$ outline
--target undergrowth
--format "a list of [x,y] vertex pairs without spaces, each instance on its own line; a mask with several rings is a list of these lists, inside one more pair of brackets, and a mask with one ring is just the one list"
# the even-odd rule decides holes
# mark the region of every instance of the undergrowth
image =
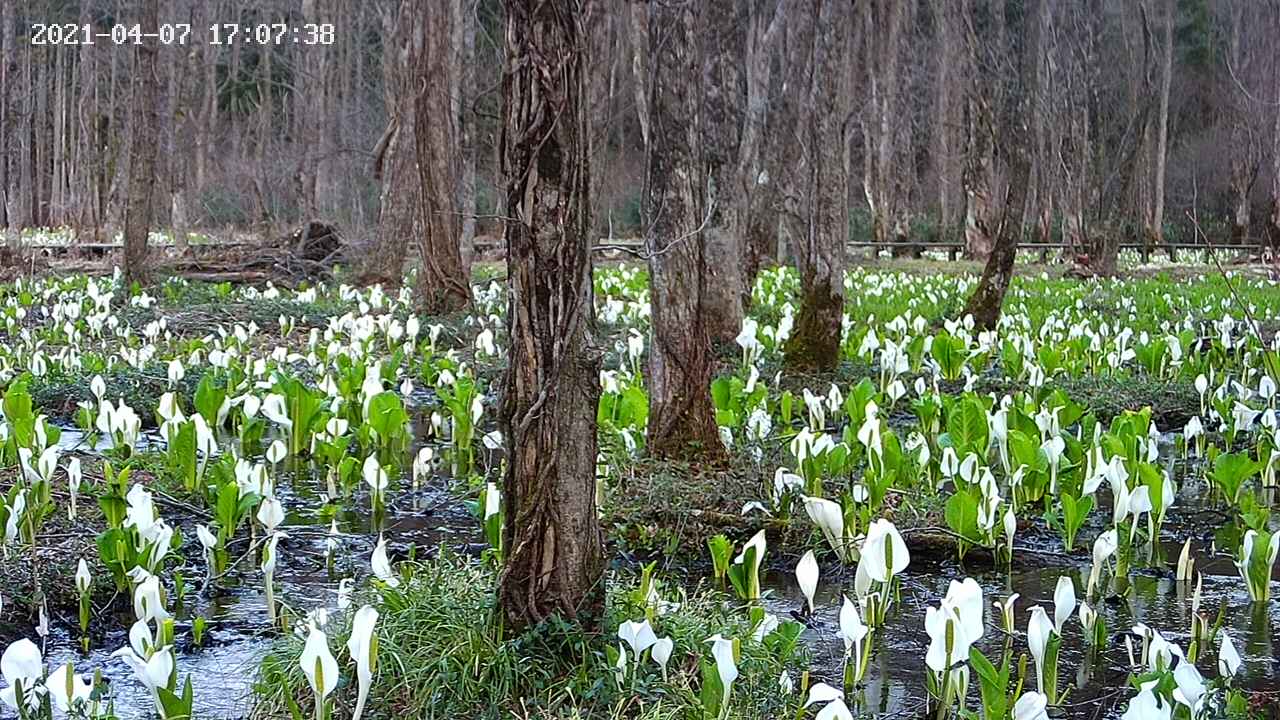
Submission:
[[[611,573],[606,580],[608,605],[603,634],[586,633],[580,626],[553,619],[525,633],[508,637],[495,619],[495,573],[472,559],[445,555],[434,560],[401,566],[407,580],[396,590],[380,584],[363,598],[379,608],[377,669],[365,717],[374,718],[514,718],[570,720],[576,718],[703,719],[701,700],[702,664],[709,658],[710,646],[705,640],[715,634],[741,639],[740,676],[734,684],[728,718],[762,718],[794,713],[800,698],[778,690],[782,671],[799,658],[777,656],[764,643],[752,641],[746,615],[713,590],[663,591],[671,597],[670,612],[654,616],[656,634],[673,638],[675,645],[665,682],[658,665],[647,658],[636,668],[629,652],[629,674],[620,684],[608,648],[618,646],[616,627],[634,614],[632,577]],[[261,664],[253,718],[291,717],[289,697],[296,703],[303,717],[309,717],[311,693],[297,661],[304,641],[294,633],[283,636]],[[344,666],[342,683],[334,693],[334,717],[350,717],[357,691],[344,645],[350,632],[348,616],[329,621],[329,645]]]

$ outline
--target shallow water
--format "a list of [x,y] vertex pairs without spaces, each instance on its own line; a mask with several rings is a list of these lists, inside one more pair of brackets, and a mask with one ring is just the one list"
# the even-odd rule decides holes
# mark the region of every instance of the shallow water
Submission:
[[[1222,610],[1224,630],[1230,633],[1244,662],[1235,685],[1272,692],[1280,688],[1280,650],[1274,643],[1280,623],[1280,602],[1252,603],[1231,557],[1212,547],[1213,535],[1225,516],[1207,502],[1208,488],[1190,464],[1176,455],[1170,434],[1161,445],[1161,462],[1180,483],[1178,499],[1169,511],[1156,545],[1136,548],[1128,579],[1118,579],[1112,599],[1089,603],[1106,623],[1109,639],[1105,648],[1088,650],[1076,612],[1066,621],[1059,663],[1058,690],[1071,689],[1057,717],[1092,719],[1121,715],[1132,693],[1127,686],[1130,662],[1123,637],[1136,623],[1144,623],[1184,649],[1189,645],[1194,583],[1177,583],[1173,570],[1185,539],[1191,538],[1195,570],[1203,576],[1200,611],[1213,623]],[[1000,613],[991,604],[1017,592],[1014,646],[1015,675],[1018,654],[1028,653],[1028,689],[1034,689],[1034,665],[1027,650],[1025,630],[1032,606],[1041,605],[1053,617],[1055,587],[1061,576],[1073,577],[1078,599],[1084,599],[1091,563],[1090,549],[1097,534],[1110,527],[1111,505],[1105,486],[1096,494],[1099,504],[1077,537],[1074,553],[1065,553],[1058,535],[1044,530],[1041,521],[1016,535],[1013,568],[993,569],[990,557],[977,552],[963,565],[953,555],[915,557],[902,576],[901,602],[876,637],[877,646],[866,673],[862,710],[896,716],[915,716],[925,712],[926,702],[924,657],[930,641],[923,627],[926,608],[937,605],[951,581],[971,577],[983,588],[986,633],[977,646],[993,663],[999,660],[1004,642]],[[845,648],[838,632],[838,615],[843,593],[854,598],[852,568],[822,567],[836,579],[820,583],[812,626],[803,633],[802,641],[810,650],[814,676],[839,687]],[[762,582],[771,593],[765,604],[780,617],[802,612],[806,602],[790,571],[771,571]],[[1202,652],[1197,666],[1206,679],[1216,677],[1217,645]],[[970,680],[969,708],[981,709],[977,678]],[[1280,573],[1280,564],[1273,570],[1273,596]]]
[[[411,546],[430,552],[443,545],[460,553],[479,552],[480,533],[474,518],[447,489],[453,481],[441,472],[415,491],[402,476],[383,517],[375,520],[363,487],[339,507],[324,502],[324,482],[304,467],[277,482],[277,495],[287,508],[276,574],[276,596],[298,615],[319,607],[335,609],[338,578],[366,575],[378,531],[385,535],[393,558],[404,557]],[[1063,553],[1057,537],[1031,528],[1019,535],[1013,570],[992,570],[990,560],[976,551],[964,567],[951,557],[917,555],[903,576],[901,602],[881,629],[860,698],[864,712],[915,717],[925,710],[924,657],[929,640],[922,626],[926,607],[937,604],[951,580],[971,576],[983,587],[988,630],[978,647],[990,658],[998,658],[1004,638],[994,629],[1001,622],[991,603],[1017,591],[1018,632],[1024,632],[1030,606],[1041,604],[1052,614],[1053,592],[1060,575],[1073,576],[1081,595],[1089,572],[1089,546],[1110,517],[1104,491],[1072,554]],[[249,712],[258,662],[272,643],[256,552],[204,596],[194,587],[204,578],[204,567],[187,567],[188,587],[184,607],[178,611],[178,677],[192,676],[198,714],[207,718],[242,718]],[[1129,667],[1122,635],[1136,622],[1146,623],[1185,648],[1188,638],[1192,589],[1176,582],[1168,569],[1143,569],[1136,560],[1128,581],[1133,591],[1124,599],[1097,606],[1112,638],[1101,652],[1086,655],[1077,616],[1067,622],[1060,664],[1059,687],[1072,689],[1058,718],[1118,717],[1131,694],[1124,686]],[[1231,560],[1221,553],[1210,556],[1210,544],[1219,516],[1204,504],[1204,483],[1184,481],[1156,551],[1166,567],[1177,559],[1182,537],[1192,537],[1197,570],[1204,574],[1202,611],[1213,617],[1225,607],[1224,628],[1230,632],[1246,662],[1239,682],[1256,689],[1280,688],[1280,669],[1273,640],[1280,617],[1280,603],[1252,605]],[[73,617],[54,619],[47,658],[50,667],[72,659],[81,673],[101,667],[121,718],[148,717],[152,698],[111,651],[128,643],[124,633],[132,616],[110,619],[115,629],[85,657],[79,656]],[[801,637],[811,656],[813,676],[838,686],[845,648],[837,632],[841,593],[852,595],[852,573],[825,563],[812,626]],[[789,570],[771,572],[765,579],[768,609],[782,617],[800,611],[805,603]],[[326,567],[325,544],[331,519],[336,521],[341,538],[333,576]],[[208,621],[204,648],[190,647],[190,623],[197,614]],[[1162,456],[1175,477],[1191,474],[1166,443]],[[59,444],[86,452],[78,432],[67,430]],[[1215,674],[1216,646],[1198,664],[1207,678]],[[1014,639],[1015,655],[1026,652],[1025,634]],[[970,685],[970,708],[978,708],[976,678]],[[232,551],[233,560],[249,546],[242,540]],[[193,535],[189,520],[179,521]]]
[[[977,646],[994,662],[999,658],[1003,641],[999,612],[990,605],[1016,591],[1020,596],[1016,604],[1018,637],[1014,641],[1015,656],[1026,651],[1025,629],[1030,607],[1042,604],[1052,617],[1054,590],[1060,575],[1073,576],[1079,589],[1084,587],[1089,573],[1088,563],[1052,563],[1036,567],[1024,567],[1024,558],[1015,557],[1015,567],[1009,572],[960,567],[956,562],[914,561],[903,576],[901,601],[877,636],[877,647],[866,674],[863,709],[878,713],[917,715],[925,709],[924,656],[930,642],[922,624],[927,606],[936,605],[951,581],[971,576],[983,587],[987,632]],[[1103,602],[1096,608],[1104,619],[1111,639],[1106,649],[1086,656],[1081,626],[1075,614],[1066,622],[1060,660],[1059,688],[1073,687],[1064,707],[1064,717],[1111,717],[1122,713],[1130,693],[1122,690],[1128,673],[1128,659],[1122,635],[1137,622],[1145,623],[1185,649],[1189,639],[1192,588],[1171,578],[1135,572],[1130,577],[1132,592],[1125,601]],[[1280,670],[1273,641],[1280,618],[1280,603],[1252,604],[1238,576],[1217,574],[1214,569],[1204,568],[1201,610],[1213,617],[1225,605],[1224,629],[1230,632],[1245,663],[1237,683],[1258,690],[1280,687]],[[812,626],[801,636],[811,655],[814,676],[838,687],[845,649],[838,632],[838,613],[843,592],[853,598],[852,577],[841,587],[836,583],[820,585]],[[802,611],[805,601],[790,573],[774,572],[764,582],[772,594],[765,604],[779,617]],[[1216,646],[1197,664],[1206,677],[1216,676]],[[979,708],[976,677],[971,683],[970,708]],[[1028,658],[1028,668],[1034,675],[1034,666]]]

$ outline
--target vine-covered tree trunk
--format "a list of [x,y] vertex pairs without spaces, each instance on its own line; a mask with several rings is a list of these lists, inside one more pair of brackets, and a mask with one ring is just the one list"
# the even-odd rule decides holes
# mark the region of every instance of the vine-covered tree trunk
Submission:
[[458,122],[452,95],[457,83],[454,78],[459,71],[452,46],[454,34],[449,28],[462,20],[456,14],[457,4],[450,2],[427,2],[426,7],[425,38],[416,90],[416,117],[423,120],[414,124],[422,198],[421,207],[423,232],[419,236],[419,266],[417,280],[417,302],[426,313],[446,313],[461,310],[470,303],[470,270],[461,253],[462,222],[458,188],[462,178],[462,160]]
[[1003,300],[1012,277],[1031,180],[1031,170],[1035,139],[1028,125],[1032,99],[1036,97],[1041,29],[1039,19],[1039,0],[1027,0],[1021,19],[1021,38],[1016,86],[1008,100],[1009,105],[1003,114],[1007,121],[1000,136],[1003,140],[1002,150],[1009,155],[1009,183],[995,244],[977,286],[967,302],[964,313],[973,315],[975,326],[980,329],[994,329],[999,322]]
[[700,98],[697,8],[691,4],[672,6],[652,2],[648,7],[649,60],[652,70],[648,96],[647,191],[643,224],[650,276],[653,337],[649,358],[650,410],[647,439],[649,453],[661,457],[723,457],[710,390],[714,362],[708,326],[710,269],[716,264],[736,261],[736,256],[714,255],[707,228],[716,212],[707,204],[713,201],[708,170],[701,161],[706,139]]
[[802,287],[801,303],[791,336],[784,347],[785,361],[791,368],[832,369],[838,364],[842,330],[844,249],[848,233],[848,148],[845,136],[845,123],[849,115],[848,70],[843,66],[849,50],[850,3],[834,0],[814,0],[810,10],[813,33],[807,85],[809,111],[804,122],[808,203],[802,236],[794,238],[794,250]]
[[506,61],[503,82],[502,168],[510,217],[505,228],[509,279],[508,327],[511,347],[499,414],[510,451],[504,480],[506,565],[499,579],[498,602],[508,628],[519,630],[556,615],[594,625],[604,609],[602,537],[595,508],[596,420],[602,355],[593,342],[594,319],[589,210],[589,140],[587,116],[584,0],[504,0]]
[[[147,40],[137,45],[137,63],[132,80],[133,104],[134,112],[132,124],[127,206],[125,210],[124,229],[124,277],[126,284],[138,283],[146,286],[149,279],[148,237],[153,215],[153,199],[156,182],[156,149],[159,124],[159,81],[157,41]],[[146,0],[142,5],[141,27],[144,35],[150,33],[153,39],[158,31],[158,0]]]

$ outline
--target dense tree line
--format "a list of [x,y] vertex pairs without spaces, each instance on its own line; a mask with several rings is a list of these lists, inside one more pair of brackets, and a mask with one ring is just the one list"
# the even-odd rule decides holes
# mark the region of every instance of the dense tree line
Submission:
[[[1280,3],[1270,0],[866,0],[849,7],[837,68],[850,100],[836,152],[848,153],[847,203],[853,237],[911,248],[910,242],[963,239],[971,256],[986,257],[1002,222],[1013,169],[1009,113],[1025,115],[1031,167],[1025,206],[1011,218],[1025,240],[1062,243],[1107,271],[1115,242],[1189,240],[1185,212],[1195,204],[1213,240],[1270,240],[1280,234],[1280,51],[1267,39],[1280,29]],[[499,154],[503,6],[496,0],[265,0],[159,0],[155,22],[192,26],[187,43],[156,46],[156,127],[145,135],[158,150],[153,214],[161,227],[276,229],[319,216],[370,242],[391,224],[429,234],[461,234],[465,256],[476,233],[499,234],[504,202]],[[35,23],[74,23],[104,31],[147,21],[150,4],[139,0],[36,0],[4,4],[0,24],[0,227],[71,226],[91,235],[125,225],[132,128],[150,122],[137,78],[147,44],[32,44]],[[740,246],[747,262],[724,271],[750,278],[752,268],[797,236],[794,161],[803,151],[811,98],[796,90],[808,4],[787,0],[726,0],[699,4],[690,45],[700,67],[684,76],[707,101],[702,133],[715,189],[726,197],[712,208],[716,252]],[[588,118],[592,136],[594,235],[641,236],[649,194],[642,189],[650,161],[645,104],[667,67],[643,2],[600,0],[586,10]],[[211,42],[209,25],[332,23],[331,44]],[[1020,51],[1033,30],[1042,38],[1031,64],[1038,82],[1032,97],[1013,99]],[[415,210],[388,188],[417,195],[436,212],[426,229],[406,219]],[[405,245],[401,232],[370,272],[384,275]],[[413,155],[432,158],[421,168],[405,160]],[[415,124],[419,104],[433,121]],[[405,177],[416,166],[429,184]]]

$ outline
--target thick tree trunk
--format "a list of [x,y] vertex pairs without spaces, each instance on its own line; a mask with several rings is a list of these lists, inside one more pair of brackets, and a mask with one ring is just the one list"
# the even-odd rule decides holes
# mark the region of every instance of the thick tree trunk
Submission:
[[964,237],[966,258],[985,261],[990,255],[994,246],[999,218],[995,214],[991,183],[992,167],[992,142],[991,114],[986,99],[972,92],[966,102],[966,142],[962,180],[965,196]]
[[782,26],[791,0],[756,0],[752,2],[744,61],[746,98],[738,151],[736,229],[742,244],[743,262],[741,275],[743,308],[749,304],[756,279],[762,266],[774,253],[777,235],[777,221],[773,191],[777,178],[771,176],[766,167],[766,150],[762,149],[770,126],[770,94],[775,51],[782,33]]
[[703,322],[711,341],[730,345],[741,330],[743,318],[742,287],[743,227],[732,189],[735,184],[739,138],[744,110],[741,71],[744,53],[745,18],[738,18],[738,0],[705,0],[695,5],[696,29],[689,42],[699,60],[689,81],[691,85],[700,76],[700,88],[694,91],[701,104],[698,108],[701,157],[693,156],[697,165],[705,168],[708,183],[704,213],[706,220],[704,253],[706,257],[702,282]]
[[1174,22],[1177,6],[1176,0],[1166,0],[1165,11],[1161,69],[1161,81],[1155,155],[1155,165],[1153,182],[1152,219],[1148,229],[1148,235],[1145,241],[1149,250],[1164,243],[1165,182],[1168,139],[1169,110],[1174,36]]
[[1009,157],[1009,183],[995,245],[974,292],[967,301],[964,313],[973,316],[976,328],[993,329],[998,325],[1004,297],[1011,281],[1021,232],[1021,219],[1025,214],[1030,182],[1035,139],[1028,125],[1032,102],[1037,92],[1041,27],[1038,19],[1041,0],[1028,0],[1021,18],[1023,45],[1019,54],[1017,87],[1008,101],[1010,105],[1003,114],[1007,124],[1000,136],[1006,144],[1001,147]]
[[[6,232],[16,231],[16,208],[14,203],[17,194],[13,142],[16,124],[14,120],[16,94],[13,88],[16,82],[11,69],[16,60],[13,4],[5,1],[0,7],[0,228]],[[4,244],[5,238],[0,238],[0,245]]]
[[930,4],[940,51],[937,58],[934,110],[932,129],[932,142],[931,161],[937,184],[939,240],[948,240],[952,235],[952,163],[953,133],[951,128],[955,123],[952,98],[955,69],[959,53],[956,40],[953,0],[931,0]]
[[477,151],[476,115],[472,110],[472,102],[476,94],[475,82],[477,78],[475,58],[477,0],[465,0],[460,7],[463,15],[460,19],[462,47],[459,54],[461,65],[459,88],[459,127],[461,135],[461,181],[459,185],[459,200],[461,215],[461,226],[460,249],[465,265],[469,267],[475,253],[477,198],[476,169]]
[[829,370],[837,366],[842,333],[844,249],[848,234],[848,147],[844,129],[849,113],[848,69],[844,66],[849,48],[850,4],[841,0],[813,0],[811,11],[813,34],[807,83],[808,107],[805,136],[808,205],[804,235],[795,239],[795,253],[802,286],[801,303],[792,334],[784,346],[786,365],[795,368]]
[[903,91],[900,68],[904,43],[915,11],[915,0],[873,0],[862,3],[864,18],[866,76],[874,118],[872,122],[864,124],[864,128],[874,128],[868,139],[864,168],[864,192],[871,212],[874,241],[881,247],[894,246],[895,255],[901,250],[896,246],[906,238],[902,192],[903,188],[899,136],[903,131],[903,121],[899,114]]
[[[1238,93],[1232,93],[1233,104],[1230,121],[1230,175],[1228,185],[1231,202],[1230,232],[1232,242],[1239,244],[1247,241],[1251,223],[1251,210],[1250,197],[1260,162],[1260,153],[1251,125],[1249,115],[1255,110],[1248,105],[1247,98],[1241,98]],[[1242,72],[1245,65],[1241,37],[1244,21],[1245,4],[1241,3],[1232,7],[1229,47],[1230,72]]]
[[587,42],[582,0],[506,0],[506,64],[503,81],[503,171],[510,216],[506,228],[509,286],[508,324],[511,348],[502,397],[501,420],[510,451],[504,482],[507,562],[499,580],[498,605],[508,628],[517,631],[556,615],[597,628],[604,602],[602,538],[595,507],[596,457],[596,416],[602,355],[593,342],[594,319],[589,208],[589,143],[585,79]]
[[421,56],[416,112],[416,117],[433,121],[415,123],[417,159],[422,191],[422,226],[424,231],[420,236],[417,287],[419,305],[427,313],[446,313],[460,310],[470,303],[470,267],[463,259],[460,246],[462,224],[458,188],[461,177],[461,157],[457,114],[448,111],[455,106],[450,93],[458,86],[453,76],[459,71],[451,45],[452,32],[446,30],[462,20],[453,13],[454,3],[435,2],[427,4],[425,46]]
[[[157,40],[147,40],[136,46],[137,61],[132,80],[133,112],[129,172],[128,198],[124,226],[124,278],[126,285],[137,283],[145,286],[149,281],[148,237],[153,217],[156,176],[156,142],[159,120],[159,77]],[[159,0],[143,0],[141,25],[144,35],[150,33],[153,39],[158,30]]]
[[[1270,244],[1273,249],[1280,248],[1280,43],[1273,43],[1274,60],[1272,74],[1273,88],[1271,112],[1274,116],[1272,134],[1271,203],[1270,220],[1269,224]],[[1273,7],[1271,15],[1271,26],[1274,31],[1280,31],[1280,7]]]
[[697,44],[698,14],[694,5],[671,6],[649,4],[648,30],[651,77],[636,80],[648,86],[647,194],[643,221],[650,274],[653,338],[649,358],[650,411],[647,437],[648,451],[657,457],[723,457],[710,391],[714,362],[709,331],[711,267],[735,260],[735,255],[715,255],[708,226],[716,212],[708,204],[715,201],[708,169],[701,161],[715,129],[706,127],[710,118],[704,113],[697,79],[700,66]]
[[374,177],[381,180],[377,237],[371,242],[361,270],[361,281],[366,284],[379,283],[396,286],[402,281],[405,257],[411,240],[416,241],[422,231],[420,177],[416,166],[415,95],[417,85],[413,62],[420,52],[424,42],[423,25],[410,0],[402,0],[396,5],[383,8],[382,24],[385,37],[397,39],[384,45],[383,64],[384,102],[389,120],[388,126],[374,151]]

